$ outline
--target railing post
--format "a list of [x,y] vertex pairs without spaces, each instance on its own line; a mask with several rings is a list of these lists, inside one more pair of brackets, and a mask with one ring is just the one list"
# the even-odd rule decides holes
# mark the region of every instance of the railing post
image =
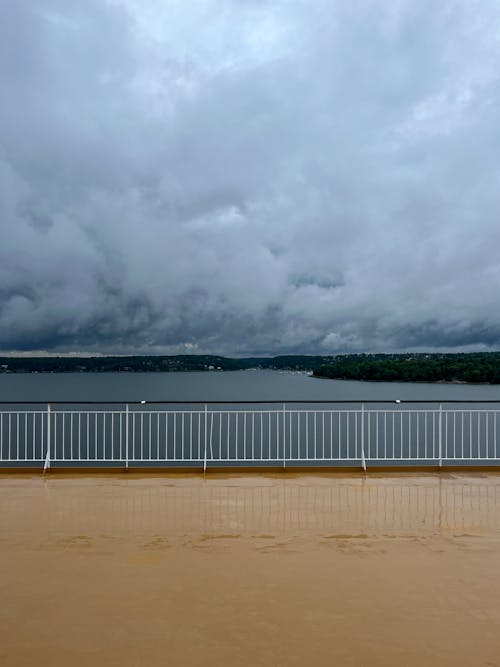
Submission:
[[50,463],[51,455],[50,457],[51,437],[51,406],[49,402],[47,405],[47,427],[46,431],[47,445],[47,451],[44,465],[43,472],[46,472],[50,467]]
[[[204,416],[205,414],[204,423],[204,456],[203,471],[205,474],[207,467],[207,430],[208,412],[208,408],[206,403],[205,402],[204,409]],[[236,433],[236,437],[237,439],[237,435]]]
[[283,469],[287,468],[286,467],[286,406],[284,402],[282,407],[283,421],[283,433],[282,437],[283,443]]
[[438,436],[438,444],[439,462],[439,466],[441,469],[442,465],[442,414],[443,416],[442,409],[442,405],[440,402],[439,407],[439,414],[438,427],[439,431]]
[[362,403],[361,412],[361,461],[363,470],[366,472],[366,464],[364,446],[364,435],[365,409],[365,405],[366,404]]
[[126,464],[126,469],[128,469],[129,465],[129,406],[127,402],[126,406],[125,417],[126,420],[125,425],[125,444]]

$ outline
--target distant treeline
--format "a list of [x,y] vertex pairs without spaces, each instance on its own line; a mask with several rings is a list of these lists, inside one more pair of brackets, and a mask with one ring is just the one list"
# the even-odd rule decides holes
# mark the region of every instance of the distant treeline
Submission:
[[218,371],[243,370],[252,368],[311,371],[320,366],[331,361],[334,357],[314,356],[283,356],[271,358],[243,358],[239,359],[210,355],[177,355],[172,356],[68,357],[0,357],[0,372],[22,373],[45,372],[172,372],[195,371]]
[[342,379],[372,381],[425,382],[456,382],[500,384],[500,352],[486,353],[438,354],[369,355],[358,355],[340,356],[314,370],[314,376],[336,379]]
[[423,382],[459,382],[500,384],[500,352],[486,353],[436,354],[367,354],[324,356],[306,356],[292,355],[272,357],[229,358],[221,356],[203,355],[96,357],[0,357],[0,372],[9,373],[57,372],[163,372],[244,370],[253,368],[279,370],[312,371],[314,376],[323,378],[376,381]]

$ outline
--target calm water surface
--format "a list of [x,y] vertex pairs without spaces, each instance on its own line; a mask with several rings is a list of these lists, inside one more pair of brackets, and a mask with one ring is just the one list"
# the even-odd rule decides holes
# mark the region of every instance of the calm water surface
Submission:
[[375,383],[321,379],[314,378],[305,374],[264,370],[258,371],[172,373],[110,373],[0,374],[0,401],[94,401],[196,401],[307,400],[406,400],[500,400],[500,387],[487,385],[460,385],[397,383]]

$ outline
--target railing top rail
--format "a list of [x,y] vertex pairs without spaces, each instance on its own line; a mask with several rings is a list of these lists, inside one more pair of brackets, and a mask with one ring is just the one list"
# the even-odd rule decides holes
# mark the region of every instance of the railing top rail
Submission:
[[25,401],[21,400],[0,401],[0,406],[7,405],[117,405],[238,405],[284,405],[329,404],[367,405],[372,404],[382,405],[405,404],[425,404],[429,405],[460,404],[500,404],[500,399],[388,399],[285,399],[271,400],[233,400],[229,399],[225,400],[122,400],[64,400],[50,399]]

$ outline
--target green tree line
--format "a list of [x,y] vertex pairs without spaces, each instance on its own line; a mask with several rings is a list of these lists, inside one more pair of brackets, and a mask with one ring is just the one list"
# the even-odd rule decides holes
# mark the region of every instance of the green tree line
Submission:
[[327,378],[372,381],[425,382],[459,382],[500,384],[500,353],[489,353],[406,355],[377,355],[373,357],[366,355],[354,355],[343,357],[338,357],[314,370],[314,376]]

